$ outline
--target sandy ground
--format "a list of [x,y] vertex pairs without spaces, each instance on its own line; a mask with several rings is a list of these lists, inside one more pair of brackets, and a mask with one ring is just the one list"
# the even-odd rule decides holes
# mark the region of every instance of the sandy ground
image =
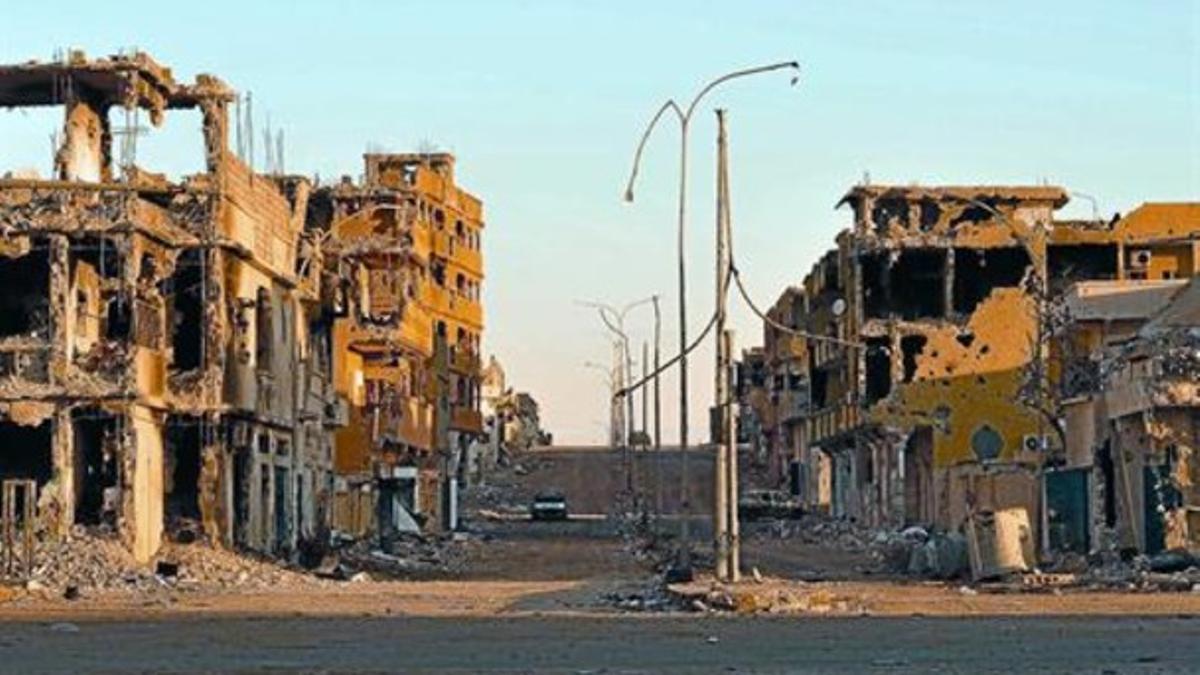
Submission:
[[[612,595],[628,596],[648,593],[656,577],[650,559],[634,555],[635,545],[613,533],[618,529],[600,519],[591,518],[560,526],[518,520],[487,524],[485,537],[469,546],[467,564],[451,578],[420,581],[329,582],[253,590],[168,588],[152,594],[135,595],[85,590],[77,601],[0,588],[0,621],[98,620],[119,618],[304,617],[497,617],[547,614],[605,616],[628,613],[614,604]],[[1136,593],[1075,591],[1020,593],[959,588],[957,583],[923,583],[884,577],[865,554],[756,535],[750,527],[743,543],[745,569],[758,568],[766,582],[745,584],[741,590],[765,599],[751,608],[763,612],[782,596],[797,615],[918,617],[951,616],[1200,615],[1200,593]],[[576,482],[587,483],[598,454],[567,453],[540,455],[533,476],[544,472],[539,481],[565,484],[570,496]],[[712,589],[709,583],[703,581],[677,590],[682,597],[701,597]],[[696,550],[706,546],[697,538]]]

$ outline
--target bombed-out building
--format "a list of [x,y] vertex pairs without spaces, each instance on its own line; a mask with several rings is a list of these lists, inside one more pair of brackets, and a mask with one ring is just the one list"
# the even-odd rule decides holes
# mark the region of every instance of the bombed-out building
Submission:
[[[1078,496],[1086,512],[1094,502],[1096,446],[1088,440],[1079,452],[1086,481],[1067,473],[1066,455],[1079,444],[1064,392],[1063,331],[1071,330],[1060,305],[1065,294],[1078,283],[1129,285],[1156,283],[1196,275],[1198,219],[1172,205],[1148,205],[1110,221],[1055,221],[1055,212],[1069,201],[1064,189],[1050,186],[906,187],[859,185],[840,201],[853,210],[853,223],[805,277],[799,300],[786,293],[777,307],[802,308],[773,318],[796,334],[767,336],[775,344],[788,344],[771,382],[774,427],[763,432],[780,444],[791,466],[795,489],[811,507],[872,526],[927,525],[958,531],[971,514],[1017,508],[1029,514],[1032,539],[1048,548],[1052,534],[1062,541],[1062,492]],[[789,375],[797,358],[804,360],[794,379],[801,394],[789,394]],[[1121,489],[1145,489],[1142,480]],[[789,410],[802,398],[799,412]]]
[[[1163,264],[1152,278],[1130,282],[1083,282],[1070,288],[1055,308],[1061,317],[1055,337],[1054,355],[1060,374],[1057,384],[1067,441],[1065,450],[1046,472],[1048,542],[1053,549],[1083,552],[1107,548],[1155,553],[1167,549],[1200,547],[1200,465],[1195,456],[1200,444],[1200,284],[1193,269]],[[1153,212],[1183,214],[1179,205],[1149,205],[1130,215],[1140,220]],[[1200,209],[1193,209],[1192,227],[1200,229]],[[1177,217],[1173,222],[1184,227],[1190,220]]]
[[[141,52],[93,60],[76,51],[53,61],[0,66],[0,109],[58,108],[63,114],[56,133],[52,176],[18,170],[0,181],[0,481],[31,486],[39,525],[49,535],[77,524],[109,524],[118,530],[140,561],[153,557],[166,532],[189,531],[217,542],[286,556],[327,522],[333,483],[331,430],[339,411],[331,380],[330,309],[321,285],[319,248],[307,242],[304,230],[310,187],[306,180],[256,174],[230,147],[232,90],[216,77],[200,74],[193,83],[178,82],[171,71]],[[174,180],[136,163],[139,138],[175,121],[181,111],[199,112],[198,146],[203,148],[203,170]]]
[[340,301],[333,332],[337,392],[350,402],[348,424],[334,434],[337,482],[334,524],[339,531],[357,534],[421,527],[433,530],[455,526],[458,486],[466,480],[472,443],[484,435],[481,410],[482,264],[482,203],[454,183],[454,156],[444,153],[425,154],[368,154],[365,158],[365,178],[318,189],[310,204],[310,230],[320,235]]

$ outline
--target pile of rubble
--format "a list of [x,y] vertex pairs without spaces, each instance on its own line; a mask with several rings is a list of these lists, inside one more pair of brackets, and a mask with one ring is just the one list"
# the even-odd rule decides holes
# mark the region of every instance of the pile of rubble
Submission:
[[165,588],[179,590],[257,589],[298,587],[323,583],[318,579],[272,562],[213,547],[205,542],[164,544],[153,566],[139,565],[116,535],[102,528],[91,529],[76,527],[67,536],[37,542],[32,569],[26,584],[27,589],[61,595],[69,599],[91,591],[117,591],[144,593]]
[[969,569],[968,551],[966,538],[962,534],[931,531],[916,526],[897,531],[878,531],[871,537],[870,553],[888,571],[920,578],[943,579],[953,579],[966,574]]
[[797,540],[799,543],[832,547],[851,552],[867,551],[871,546],[875,533],[852,522],[815,515],[806,515],[798,519],[773,521],[770,525],[770,536],[781,539]]
[[[1083,588],[1113,590],[1176,592],[1200,592],[1200,557],[1185,550],[1171,550],[1152,555],[1123,556],[1107,551],[1095,555],[1086,560],[1082,570],[1072,573],[1075,585]],[[1060,560],[1059,567],[1065,566]]]
[[382,542],[370,540],[347,541],[327,554],[315,570],[316,575],[327,579],[361,581],[372,579],[411,579],[452,578],[461,574],[467,566],[469,549],[479,541],[479,537],[463,532],[439,535],[427,535],[415,533],[397,533],[384,538]]
[[831,588],[801,584],[782,587],[772,584],[764,584],[761,579],[756,579],[755,583],[732,585],[713,583],[704,593],[691,589],[677,591],[673,597],[676,602],[686,602],[686,609],[696,612],[749,614],[802,614],[857,615],[862,614],[865,608],[862,599],[834,592]]

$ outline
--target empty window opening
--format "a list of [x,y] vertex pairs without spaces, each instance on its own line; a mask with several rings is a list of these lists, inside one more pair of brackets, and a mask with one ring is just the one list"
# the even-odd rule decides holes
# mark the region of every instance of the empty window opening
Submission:
[[928,232],[934,229],[941,217],[941,208],[935,200],[926,197],[919,202],[920,215],[919,224],[919,229],[923,232]]
[[173,275],[165,281],[164,293],[169,300],[168,324],[170,328],[173,367],[181,372],[201,367],[204,341],[204,307],[205,255],[203,249],[187,249],[179,255]]
[[274,471],[274,514],[275,518],[274,527],[275,538],[274,543],[274,549],[277,554],[285,555],[289,552],[293,521],[288,498],[291,472],[285,467],[275,466]]
[[70,252],[73,278],[76,286],[77,307],[76,312],[76,335],[90,337],[94,335],[109,340],[123,340],[129,336],[132,320],[128,294],[122,290],[102,290],[91,281],[97,279],[102,283],[107,280],[121,280],[124,275],[124,255],[119,243],[105,237],[85,237],[72,243]]
[[824,409],[828,404],[829,375],[827,371],[821,367],[812,371],[811,388],[812,386],[812,397],[813,408],[816,410]]
[[436,284],[443,287],[446,285],[446,262],[440,258],[434,258],[430,263],[430,272]]
[[76,512],[74,517],[77,523],[87,525],[105,524],[115,527],[121,509],[120,442],[116,417],[93,408],[80,408],[72,413],[72,427],[75,463]]
[[120,279],[124,272],[124,256],[119,244],[111,239],[106,237],[88,236],[73,242],[70,247],[70,254],[73,268],[82,263],[91,266],[97,275],[104,279]]
[[35,243],[33,250],[18,258],[0,257],[0,303],[0,337],[12,337],[17,336],[44,340],[50,337],[50,268],[48,247]]
[[927,344],[928,340],[924,335],[911,335],[900,338],[900,346],[902,355],[903,377],[903,382],[908,383],[914,381],[918,368],[918,359]]
[[168,418],[166,444],[164,455],[164,524],[169,531],[196,530],[201,515],[199,502],[201,469],[202,422],[198,417],[174,415]]
[[910,217],[910,209],[909,204],[906,200],[891,199],[875,201],[870,218],[875,225],[876,233],[887,236],[893,223],[902,228],[907,228]]
[[[108,119],[117,141],[113,150],[114,165],[120,167],[123,180],[131,179],[127,170],[130,163],[144,172],[163,174],[170,180],[178,181],[182,177],[206,172],[208,156],[204,132],[203,113],[198,109],[173,109],[166,115],[162,126],[151,125],[148,112],[139,109],[127,110],[119,105],[108,110]],[[260,160],[258,169],[264,169]]]
[[250,505],[253,492],[252,478],[253,474],[253,454],[250,448],[243,446],[236,449],[234,454],[233,473],[233,491],[234,533],[235,543],[241,546],[246,546],[250,545],[251,521]]
[[332,342],[330,334],[330,328],[331,320],[326,316],[321,315],[309,321],[309,360],[311,366],[316,373],[328,376],[332,371]]
[[965,223],[975,225],[985,223],[993,219],[994,215],[992,211],[979,205],[971,204],[962,209],[959,214],[952,218],[950,222],[950,227],[953,228]]
[[822,263],[823,277],[823,290],[828,291],[836,291],[840,290],[840,273],[838,260],[836,255],[828,255]]
[[860,256],[860,265],[862,281],[862,289],[864,313],[867,318],[883,318],[888,315],[890,302],[889,253],[872,253]]
[[889,395],[892,385],[891,371],[892,367],[892,352],[890,338],[884,337],[868,338],[866,342],[867,346],[865,353],[866,387],[865,396],[867,405],[871,405]]
[[946,315],[945,300],[946,252],[942,249],[906,249],[901,254],[892,268],[889,282],[894,313],[905,319],[941,318]]
[[34,479],[40,488],[52,478],[52,453],[51,424],[48,420],[35,427],[24,426],[11,422],[0,422],[0,479]]
[[1114,244],[1087,244],[1083,245],[1052,245],[1047,247],[1047,268],[1051,293],[1059,294],[1075,282],[1090,280],[1113,280],[1117,279],[1118,257],[1118,247]]
[[1030,265],[1030,259],[1024,248],[1018,246],[986,249],[955,248],[954,252],[955,258],[953,298],[954,311],[961,314],[970,314],[995,288],[1014,288],[1019,287]]
[[122,340],[128,338],[132,331],[133,321],[132,304],[129,300],[128,295],[124,293],[117,293],[108,299],[104,317],[104,337],[109,340]]

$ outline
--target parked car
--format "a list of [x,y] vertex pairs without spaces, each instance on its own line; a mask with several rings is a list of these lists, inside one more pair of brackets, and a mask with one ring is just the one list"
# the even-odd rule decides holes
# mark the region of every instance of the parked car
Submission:
[[785,492],[778,490],[750,490],[743,493],[739,500],[738,511],[740,520],[776,519],[792,519],[801,517],[804,513],[801,504],[794,498]]
[[568,520],[568,510],[565,495],[560,492],[552,491],[537,494],[532,501],[530,508],[530,516],[532,520]]

